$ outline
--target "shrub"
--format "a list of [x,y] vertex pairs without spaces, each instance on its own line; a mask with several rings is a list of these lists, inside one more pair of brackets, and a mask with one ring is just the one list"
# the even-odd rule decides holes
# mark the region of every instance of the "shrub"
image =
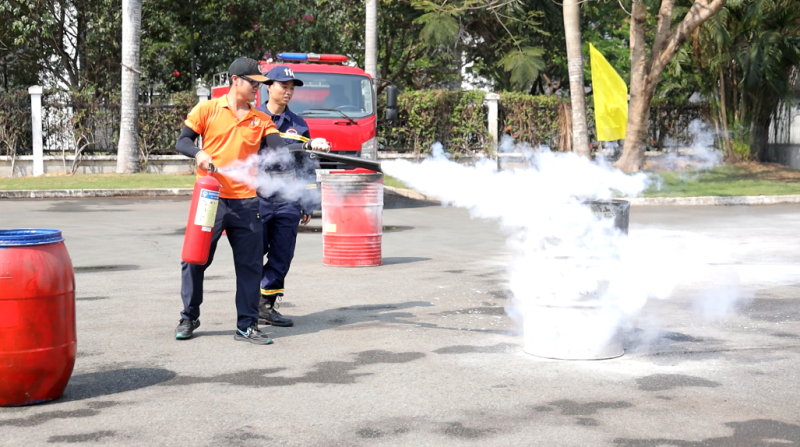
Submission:
[[546,145],[556,150],[559,146],[558,141],[562,121],[561,112],[563,101],[554,96],[534,96],[516,92],[503,92],[500,97],[499,106],[499,134],[510,134],[517,141],[525,142],[534,146]]
[[415,153],[428,152],[433,143],[440,142],[448,152],[463,153],[475,150],[483,150],[488,139],[486,107],[483,103],[484,91],[462,91],[420,90],[401,94],[398,98],[399,121],[392,125],[384,125],[383,137],[387,149],[412,149]]

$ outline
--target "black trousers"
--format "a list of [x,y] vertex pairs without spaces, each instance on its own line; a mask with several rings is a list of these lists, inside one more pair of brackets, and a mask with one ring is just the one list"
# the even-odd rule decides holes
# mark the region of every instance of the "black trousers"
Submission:
[[262,224],[259,215],[259,202],[257,197],[247,199],[220,199],[214,226],[209,258],[205,265],[198,265],[182,262],[182,287],[181,294],[184,306],[181,318],[194,320],[200,317],[200,306],[203,301],[203,286],[204,272],[212,262],[218,241],[224,229],[232,248],[237,282],[236,293],[236,304],[238,316],[237,327],[244,332],[252,324],[257,323],[263,255]]
[[284,280],[290,268],[295,249],[299,223],[301,216],[301,206],[296,203],[271,202],[260,198],[260,211],[263,224],[263,253],[269,258],[263,267],[261,281],[261,295],[276,295],[284,293]]

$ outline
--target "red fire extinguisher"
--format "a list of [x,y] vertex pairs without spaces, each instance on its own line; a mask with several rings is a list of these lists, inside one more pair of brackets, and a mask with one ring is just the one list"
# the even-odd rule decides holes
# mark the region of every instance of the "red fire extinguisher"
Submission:
[[210,163],[208,174],[196,180],[194,187],[182,252],[182,261],[193,264],[204,265],[208,260],[213,231],[219,200],[220,183],[211,175],[217,170]]

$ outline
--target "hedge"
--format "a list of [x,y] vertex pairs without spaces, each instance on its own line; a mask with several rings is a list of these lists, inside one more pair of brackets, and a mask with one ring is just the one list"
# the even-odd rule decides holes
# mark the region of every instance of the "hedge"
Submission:
[[[448,152],[460,154],[475,151],[485,151],[489,146],[487,107],[484,101],[485,91],[422,90],[402,93],[398,98],[398,121],[394,123],[381,122],[380,136],[385,150],[412,151],[417,154],[429,151],[433,143],[440,142]],[[570,111],[566,103],[554,96],[534,96],[511,92],[502,92],[499,103],[498,127],[500,135],[508,134],[519,140],[536,145],[545,144],[554,148],[559,148],[560,129],[564,126],[563,114]]]
[[482,101],[486,92],[478,91],[423,90],[403,93],[398,98],[398,123],[382,123],[381,135],[386,149],[412,150],[416,153],[429,151],[432,144],[440,141],[448,152],[464,152],[472,150],[483,150],[489,139],[486,108]]
[[[417,154],[428,152],[433,142],[441,142],[446,150],[455,154],[488,150],[490,138],[488,131],[487,108],[484,102],[485,91],[471,91],[422,90],[402,93],[398,99],[398,121],[390,124],[381,119],[379,133],[384,150],[412,151]],[[516,141],[524,142],[536,147],[543,144],[553,150],[571,151],[571,109],[568,99],[561,99],[555,96],[534,96],[516,92],[501,92],[498,113],[498,136],[509,135]],[[657,149],[690,144],[695,137],[688,129],[690,121],[707,118],[707,106],[658,102],[653,105],[648,128],[648,149]],[[597,143],[592,97],[586,100],[586,112],[589,141],[595,147]],[[379,112],[383,115],[383,103]]]

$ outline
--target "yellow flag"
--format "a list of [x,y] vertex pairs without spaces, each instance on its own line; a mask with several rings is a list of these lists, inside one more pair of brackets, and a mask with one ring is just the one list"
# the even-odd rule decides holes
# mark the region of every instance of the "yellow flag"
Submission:
[[591,70],[595,118],[598,141],[612,141],[624,139],[628,117],[627,88],[626,84],[616,71],[596,48],[590,43]]

